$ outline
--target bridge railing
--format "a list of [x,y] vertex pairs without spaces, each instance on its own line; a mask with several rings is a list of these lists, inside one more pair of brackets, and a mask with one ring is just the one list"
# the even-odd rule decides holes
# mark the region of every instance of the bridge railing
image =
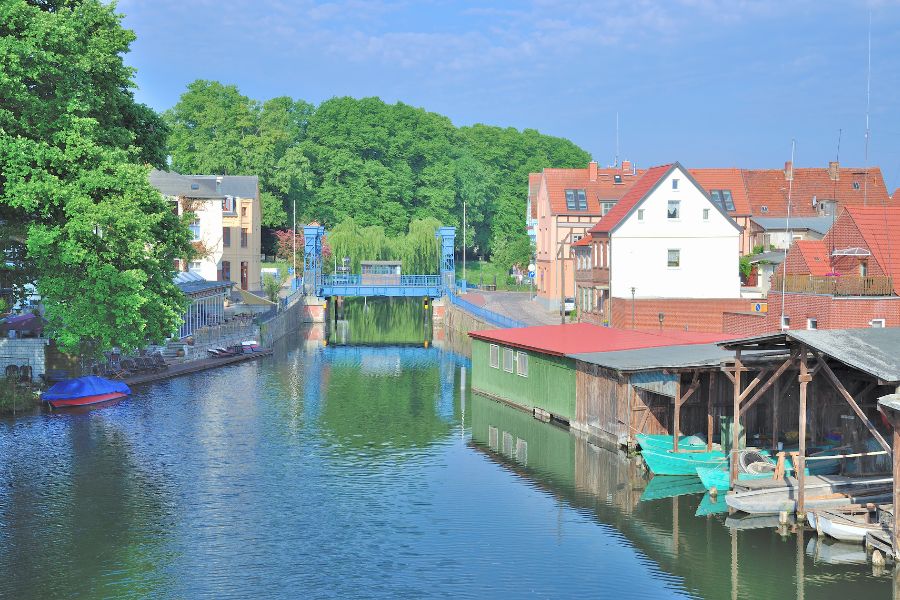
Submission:
[[441,275],[388,275],[335,274],[321,276],[321,287],[350,286],[384,286],[421,287],[439,287],[441,283]]
[[502,328],[521,328],[529,326],[525,323],[497,313],[471,303],[454,294],[450,294],[449,298],[452,304],[456,305],[472,315],[481,319],[492,325]]

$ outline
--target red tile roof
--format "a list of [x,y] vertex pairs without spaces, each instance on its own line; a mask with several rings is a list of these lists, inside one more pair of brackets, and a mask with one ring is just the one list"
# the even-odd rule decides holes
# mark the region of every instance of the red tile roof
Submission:
[[797,250],[805,263],[809,274],[815,276],[824,276],[832,271],[829,258],[828,249],[824,241],[820,240],[799,240],[794,242],[794,246]]
[[589,246],[591,242],[591,237],[587,235],[583,237],[578,241],[570,245],[573,247],[578,247]]
[[670,169],[672,164],[649,168],[644,174],[600,221],[588,231],[595,233],[609,233],[630,211],[634,206],[644,199],[647,194]]
[[469,332],[470,337],[480,340],[547,354],[561,356],[581,353],[626,350],[654,347],[713,343],[734,337],[720,333],[676,332],[654,333],[650,332],[602,327],[585,323],[570,324]]
[[894,192],[892,196],[891,197],[894,202],[896,202],[900,201],[900,187],[898,187]]
[[[596,180],[591,182],[589,168],[579,169],[567,169],[545,168],[542,173],[549,197],[551,214],[590,214],[597,215],[601,214],[600,201],[618,201],[642,175],[643,171],[624,170],[620,168],[598,168]],[[565,194],[566,189],[585,189],[588,207],[586,211],[572,211],[567,209]],[[615,183],[615,175],[621,176],[621,183]]]
[[690,173],[708,194],[711,189],[721,189],[730,190],[734,204],[735,210],[727,212],[732,216],[751,216],[750,204],[742,170],[737,168],[702,168],[700,169],[689,169]]
[[862,235],[869,250],[887,275],[893,277],[895,293],[900,294],[900,240],[896,234],[900,229],[900,206],[854,206],[845,208],[845,213],[838,218],[850,216]]
[[[891,202],[879,167],[868,168],[868,185],[866,185],[866,168],[840,168],[837,182],[831,179],[827,168],[793,168],[794,178],[791,193],[791,213],[797,216],[817,216],[817,211],[812,202],[813,196],[818,200],[836,200],[842,206],[861,205],[865,197],[866,203],[879,204]],[[766,170],[743,170],[752,216],[765,216],[779,217],[787,215],[787,200],[789,185],[783,169],[770,169]]]

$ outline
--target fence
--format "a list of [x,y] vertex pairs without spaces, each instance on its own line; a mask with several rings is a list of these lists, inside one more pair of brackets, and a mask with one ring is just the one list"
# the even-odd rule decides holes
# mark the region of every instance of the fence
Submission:
[[[784,287],[786,292],[819,294],[839,296],[892,296],[893,288],[892,277],[883,276],[817,276],[788,274],[784,282]],[[772,288],[779,291],[782,286],[782,274],[775,274],[772,279]]]
[[475,305],[451,293],[448,297],[451,303],[461,308],[472,315],[487,322],[492,325],[502,328],[522,328],[528,325],[522,322]]

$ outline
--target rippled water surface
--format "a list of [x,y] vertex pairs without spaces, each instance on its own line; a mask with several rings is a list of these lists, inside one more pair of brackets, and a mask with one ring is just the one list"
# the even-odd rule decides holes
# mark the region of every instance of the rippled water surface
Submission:
[[861,548],[817,545],[814,537],[781,536],[771,527],[741,530],[726,526],[724,515],[695,517],[702,496],[667,497],[680,491],[674,482],[649,484],[633,460],[460,388],[471,377],[466,358],[436,347],[323,346],[316,332],[282,343],[273,357],[138,388],[132,397],[117,404],[76,413],[45,413],[0,423],[0,596],[7,598],[301,598],[390,597],[829,598],[842,599],[891,597],[889,576],[874,577]]

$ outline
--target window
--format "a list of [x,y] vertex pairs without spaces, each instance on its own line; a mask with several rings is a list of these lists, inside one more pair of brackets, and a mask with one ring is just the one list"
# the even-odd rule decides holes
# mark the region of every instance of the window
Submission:
[[621,184],[622,182],[622,176],[618,174],[614,175],[614,183],[617,184]]
[[670,268],[676,268],[680,267],[680,249],[668,249],[668,255],[667,266]]
[[853,189],[855,190],[859,190],[860,188],[860,184],[858,181],[854,181],[852,184]]
[[200,223],[199,219],[194,219],[191,223],[189,227],[192,234],[192,241],[200,241]]
[[230,247],[230,234],[231,228],[229,227],[223,227],[223,247]]
[[790,317],[785,315],[781,317],[781,328],[784,329],[789,329],[790,327]]
[[807,329],[809,330],[813,330],[818,329],[817,324],[817,318],[808,318],[807,321]]
[[763,213],[767,213],[768,211],[768,207],[764,205],[760,207],[760,211]]
[[860,265],[860,276],[863,277],[867,277],[868,275],[868,267],[867,262],[861,262]]
[[234,214],[236,210],[236,205],[235,198],[231,196],[226,196],[222,202],[222,209],[224,213]]
[[242,228],[241,231],[241,247],[245,248],[248,247],[248,229],[246,228]]
[[709,217],[710,209],[706,208],[702,211],[704,221],[708,221],[709,219]]
[[242,217],[246,217],[247,215],[247,206],[245,203],[241,208],[241,215]]
[[670,219],[676,220],[680,218],[680,201],[676,200],[668,200],[667,218]]
[[528,355],[523,352],[517,352],[516,357],[516,371],[517,375],[524,377],[528,377]]
[[615,201],[602,201],[601,204],[601,215],[604,216],[616,205]]
[[565,192],[567,210],[574,211],[582,211],[587,210],[586,194],[584,189],[567,189]]
[[[710,189],[710,195],[714,203],[715,203],[721,208],[726,211],[734,211],[735,207],[731,190],[729,189]],[[766,208],[761,212],[767,212]]]
[[638,209],[637,213],[637,217],[639,221],[643,221],[644,219],[644,209]]
[[491,368],[499,368],[499,346],[491,343],[489,350],[489,360]]
[[874,319],[870,321],[870,326],[873,328],[884,328],[886,325],[885,319],[881,318],[882,319]]
[[230,265],[230,261],[222,261],[221,265],[222,275],[222,281],[231,281]]
[[193,190],[199,190],[199,183],[191,183],[190,187],[192,191]]
[[199,273],[199,272],[201,268],[201,262],[199,261],[191,261],[189,264],[189,271],[192,273]]
[[679,188],[679,179],[677,178],[673,178],[672,181],[672,189],[674,190],[678,190]]
[[513,350],[504,347],[503,354],[503,367],[504,371],[511,373],[513,372]]
[[572,237],[573,243],[580,241],[584,236],[582,235],[584,234],[574,234]]

